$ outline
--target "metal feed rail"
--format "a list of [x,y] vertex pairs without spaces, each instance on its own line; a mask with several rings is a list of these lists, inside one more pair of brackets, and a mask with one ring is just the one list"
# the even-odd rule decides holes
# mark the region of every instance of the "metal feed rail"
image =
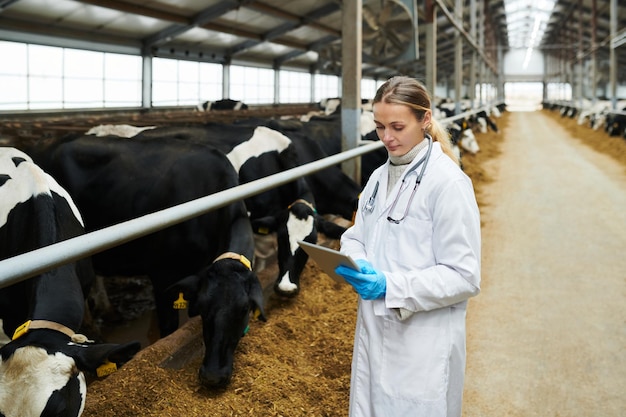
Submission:
[[361,155],[383,146],[382,142],[375,142],[282,172],[165,209],[50,245],[10,258],[0,261],[0,289],[67,263],[83,258],[190,219],[235,202],[260,193],[312,173]]
[[[165,209],[66,240],[0,261],[0,288],[6,287],[46,271],[111,248],[190,219],[235,202],[263,192],[302,177],[372,151],[383,146],[382,142],[368,143],[362,140],[359,147],[282,172]],[[487,109],[487,106],[481,108],[440,120],[444,127],[453,121]]]

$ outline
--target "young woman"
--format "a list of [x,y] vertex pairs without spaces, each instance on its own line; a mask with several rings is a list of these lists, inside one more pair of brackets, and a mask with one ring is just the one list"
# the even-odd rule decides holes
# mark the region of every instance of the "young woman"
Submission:
[[467,300],[479,293],[481,244],[479,213],[471,181],[459,167],[451,149],[447,132],[432,118],[430,95],[421,83],[411,77],[393,77],[380,87],[374,99],[373,110],[378,135],[388,151],[389,160],[373,173],[363,190],[354,224],[341,237],[341,251],[358,261],[361,271],[339,266],[336,270],[360,294],[352,364],[350,410],[350,417],[461,416],[461,410],[465,365],[465,321]]

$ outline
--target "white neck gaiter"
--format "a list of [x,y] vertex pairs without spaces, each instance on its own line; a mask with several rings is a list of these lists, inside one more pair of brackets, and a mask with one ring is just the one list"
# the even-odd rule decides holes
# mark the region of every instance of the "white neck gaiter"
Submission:
[[390,162],[388,169],[388,179],[387,196],[388,196],[396,183],[402,176],[407,167],[421,151],[428,146],[428,141],[426,138],[416,145],[407,153],[401,156],[389,156]]

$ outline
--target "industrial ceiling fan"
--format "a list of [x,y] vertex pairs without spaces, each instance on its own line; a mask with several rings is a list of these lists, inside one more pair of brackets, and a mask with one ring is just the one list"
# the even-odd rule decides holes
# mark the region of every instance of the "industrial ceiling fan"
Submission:
[[382,0],[378,2],[371,2],[363,6],[363,20],[362,33],[364,58],[376,63],[391,61],[399,57],[407,51],[411,43],[415,30],[411,11],[405,4],[398,0]]
[[342,47],[341,38],[325,45],[318,50],[318,61],[324,69],[335,73],[339,72],[341,68],[342,54]]
[[[372,0],[363,5],[362,14],[363,18],[362,33],[362,43],[363,61],[372,64],[380,64],[394,61],[403,55],[412,45],[416,30],[411,11],[401,0]],[[338,71],[341,67],[341,40],[337,40],[326,45],[318,50],[320,63],[323,68],[333,71]]]

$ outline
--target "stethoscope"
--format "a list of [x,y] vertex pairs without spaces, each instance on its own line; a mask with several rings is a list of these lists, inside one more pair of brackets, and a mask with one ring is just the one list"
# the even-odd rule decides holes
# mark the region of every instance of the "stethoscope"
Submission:
[[[430,136],[426,134],[426,138],[428,141],[428,148],[426,153],[418,162],[408,169],[402,179],[400,190],[396,196],[389,212],[390,214],[387,218],[387,220],[393,223],[398,224],[405,218],[417,188],[421,182],[423,176],[429,160],[432,149],[433,140]],[[408,176],[412,174],[412,173],[421,166],[421,170],[417,176],[416,181],[403,216],[399,219],[393,219],[391,215],[399,198],[400,193]],[[379,181],[377,180],[372,193],[363,207],[363,211],[366,213],[372,213],[375,207],[375,201],[379,186]]]

